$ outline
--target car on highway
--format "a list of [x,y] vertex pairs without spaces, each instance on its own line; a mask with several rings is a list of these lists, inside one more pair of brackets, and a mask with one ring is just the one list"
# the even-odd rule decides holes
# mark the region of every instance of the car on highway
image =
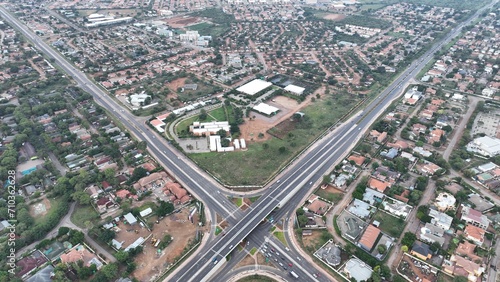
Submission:
[[296,257],[298,261],[301,261],[301,258],[300,257]]
[[288,266],[293,267],[293,264],[292,263],[288,263]]

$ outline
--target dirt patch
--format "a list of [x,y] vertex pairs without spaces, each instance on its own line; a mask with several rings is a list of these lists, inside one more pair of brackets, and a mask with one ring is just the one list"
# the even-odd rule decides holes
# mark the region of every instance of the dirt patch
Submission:
[[30,215],[33,217],[37,217],[44,216],[47,214],[51,207],[50,201],[46,198],[43,198],[42,201],[39,202],[30,206]]
[[240,261],[236,266],[236,268],[251,265],[255,265],[255,258],[249,254],[248,254],[245,258]]
[[195,23],[199,21],[199,18],[195,17],[175,17],[165,21],[173,28],[181,28]]
[[345,19],[346,16],[342,14],[327,14],[323,16],[323,19],[336,21],[340,21],[344,19]]
[[272,129],[270,133],[271,134],[276,137],[280,139],[285,139],[283,138],[287,137],[288,133],[296,128],[296,126],[297,122],[292,119],[294,118],[290,118],[290,119],[285,120],[280,123],[273,128]]
[[184,86],[185,82],[187,78],[178,78],[167,84],[167,87],[173,92],[177,92],[177,89],[183,86]]
[[[144,251],[136,257],[137,269],[134,273],[134,277],[141,281],[149,281],[161,273],[169,264],[173,263],[175,258],[179,256],[188,245],[190,240],[195,239],[198,223],[198,219],[196,214],[194,218],[194,223],[191,223],[188,219],[189,209],[185,208],[180,213],[174,214],[176,216],[170,216],[163,219],[157,224],[152,224],[152,234],[151,238],[154,238],[162,240],[165,235],[168,234],[172,236],[173,240],[165,249],[158,253],[158,249],[153,246],[150,238],[143,245]],[[156,221],[156,218],[152,218],[152,222]],[[204,232],[206,230],[199,230]]]
[[[262,142],[271,138],[271,135],[267,133],[267,131],[284,121],[289,119],[296,112],[305,107],[310,103],[310,99],[299,104],[296,100],[283,96],[277,96],[271,101],[266,101],[267,104],[279,108],[281,111],[275,116],[271,117],[267,117],[254,112],[251,113],[251,119],[246,119],[244,124],[240,125],[241,137],[248,141],[246,142]],[[262,133],[260,137],[258,135]]]
[[257,262],[259,265],[263,265],[273,267],[275,266],[270,262],[266,262],[266,258],[265,257],[262,253],[259,252],[256,254]]
[[314,248],[321,238],[321,232],[317,230],[313,230],[312,233],[312,235],[308,236],[302,236],[302,241],[304,246],[307,247],[309,246]]
[[328,193],[339,194],[343,194],[344,192],[338,189],[331,185],[326,185],[328,186],[324,189],[321,189],[324,191]]
[[221,222],[219,225],[222,229],[226,229],[228,227],[228,223],[225,221]]
[[252,203],[250,199],[246,198],[244,198],[243,201],[246,205],[250,206]]
[[217,222],[218,223],[222,223],[220,222],[224,219],[218,214],[216,214]]

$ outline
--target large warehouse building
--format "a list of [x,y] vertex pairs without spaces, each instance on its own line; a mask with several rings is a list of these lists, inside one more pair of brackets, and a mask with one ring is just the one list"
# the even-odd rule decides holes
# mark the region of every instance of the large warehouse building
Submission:
[[272,84],[273,83],[269,82],[259,79],[255,79],[255,80],[243,85],[236,89],[238,91],[247,95],[248,95],[252,96],[265,89],[271,86]]

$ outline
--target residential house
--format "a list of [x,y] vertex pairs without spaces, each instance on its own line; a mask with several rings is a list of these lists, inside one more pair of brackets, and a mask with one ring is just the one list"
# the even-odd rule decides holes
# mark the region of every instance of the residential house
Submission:
[[101,198],[96,201],[97,211],[100,213],[104,213],[110,208],[116,205],[114,203],[110,198],[106,196]]
[[99,186],[93,185],[91,186],[86,188],[85,191],[92,199],[97,199],[100,194],[104,192],[98,187]]
[[445,132],[441,129],[435,129],[433,130],[432,130],[427,138],[428,143],[432,144],[436,142],[440,142],[442,137],[444,136]]
[[458,276],[464,276],[468,278],[468,281],[474,282],[478,281],[479,277],[483,274],[485,267],[457,255],[452,255],[449,261],[444,261],[442,269],[447,273],[451,275]]
[[25,257],[16,262],[16,268],[18,269],[16,272],[16,276],[22,278],[28,275],[39,267],[43,265],[48,261],[46,257],[38,250],[37,250]]
[[369,225],[366,229],[363,235],[359,241],[358,240],[358,245],[365,250],[369,252],[372,250],[379,237],[381,233],[380,229],[372,225]]
[[391,183],[384,181],[371,177],[368,182],[368,187],[372,189],[376,190],[382,193],[389,187],[391,186]]
[[183,189],[179,183],[171,182],[167,182],[164,189],[163,189],[165,194],[170,195],[170,201],[173,203],[178,204],[182,204],[186,203],[190,201],[190,197],[187,192],[184,188]]
[[362,166],[366,159],[365,157],[359,155],[353,154],[355,155],[351,155],[348,159],[349,161],[353,161],[357,166]]
[[103,263],[99,260],[97,256],[86,249],[83,245],[77,245],[68,252],[60,256],[61,262],[66,264],[75,263],[79,261],[83,261],[83,265],[87,267],[88,267],[93,264],[97,267],[98,271],[103,265]]
[[444,213],[440,212],[436,210],[430,209],[429,211],[429,215],[432,219],[431,218],[431,223],[446,230],[450,230],[450,229],[453,219],[452,217]]
[[438,210],[438,211],[443,212],[454,209],[455,207],[456,200],[454,196],[446,192],[441,192],[435,200],[434,204]]
[[133,186],[137,191],[141,191],[142,192],[154,189],[155,188],[159,188],[163,187],[168,179],[168,176],[166,172],[162,171],[160,172],[156,172],[149,175],[140,179]]
[[475,252],[476,245],[467,241],[462,242],[464,243],[460,243],[455,251],[455,253],[463,257],[465,257],[472,261],[477,262],[481,262],[483,258],[476,255]]
[[444,246],[443,245],[445,241],[444,234],[445,230],[442,228],[434,225],[430,223],[426,223],[424,227],[421,228],[420,236],[420,240],[431,244],[435,242],[439,243],[440,246]]
[[370,131],[370,136],[374,142],[375,141],[381,143],[387,138],[387,132],[378,132],[377,130],[374,130]]
[[345,264],[344,271],[349,279],[353,279],[357,281],[358,282],[364,281],[368,281],[369,279],[372,275],[373,270],[364,262],[355,257],[348,260]]
[[467,240],[471,240],[472,241],[476,244],[480,246],[484,243],[484,239],[486,231],[478,227],[468,224],[467,225],[464,231],[464,235]]
[[432,258],[432,251],[430,250],[430,246],[424,243],[419,241],[415,241],[412,247],[410,254],[420,259],[425,261]]
[[468,223],[474,226],[476,226],[485,230],[487,229],[490,223],[490,222],[486,215],[484,215],[480,212],[471,208],[466,206],[462,206],[461,216],[461,220],[463,220]]

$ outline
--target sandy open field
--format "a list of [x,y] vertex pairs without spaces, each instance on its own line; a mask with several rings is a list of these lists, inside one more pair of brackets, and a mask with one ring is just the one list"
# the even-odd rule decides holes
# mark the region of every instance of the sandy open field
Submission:
[[[260,142],[268,140],[271,136],[266,132],[284,120],[289,119],[293,114],[309,104],[310,102],[310,98],[300,104],[296,100],[283,96],[279,96],[272,99],[276,102],[269,100],[265,102],[265,103],[280,109],[280,112],[274,116],[268,117],[252,111],[250,117],[252,119],[246,118],[244,124],[240,125],[241,137],[248,141],[246,142]],[[264,137],[259,139],[259,133],[263,133]]]
[[[136,257],[137,269],[134,273],[134,276],[140,281],[149,281],[160,273],[168,265],[173,262],[175,258],[179,256],[187,245],[190,240],[195,238],[196,231],[198,224],[198,218],[196,214],[194,217],[194,224],[188,220],[188,215],[191,208],[185,208],[179,213],[175,213],[165,218],[158,223],[160,224],[154,224],[152,232],[154,238],[163,239],[166,233],[173,237],[173,241],[161,252],[160,256],[157,256],[157,249],[152,246],[150,239],[144,243],[144,252]],[[200,231],[205,231],[204,229]]]
[[43,216],[47,214],[48,210],[50,210],[51,206],[50,202],[47,198],[43,198],[43,200],[35,204],[32,204],[30,207],[30,215],[35,218],[38,217]]
[[343,20],[346,16],[342,14],[326,14],[323,18],[328,20],[339,21]]
[[184,27],[188,25],[191,25],[199,21],[199,18],[195,17],[176,17],[166,20],[166,22],[173,28],[180,28]]

